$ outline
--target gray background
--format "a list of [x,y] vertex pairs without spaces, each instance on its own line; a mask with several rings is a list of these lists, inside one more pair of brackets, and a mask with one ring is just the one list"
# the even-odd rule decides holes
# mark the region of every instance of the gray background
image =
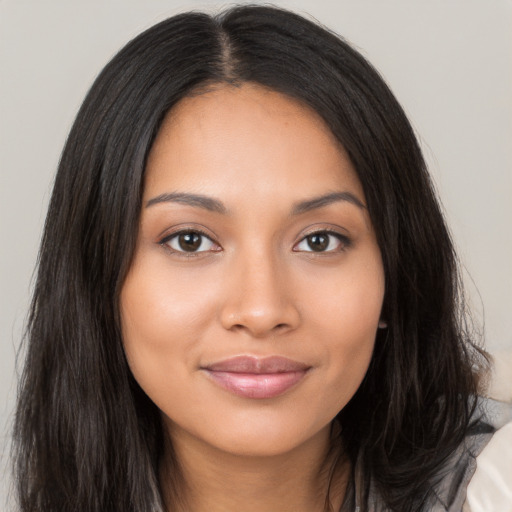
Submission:
[[[350,40],[380,70],[403,105],[417,131],[441,197],[464,266],[467,289],[477,317],[485,317],[487,347],[495,355],[512,350],[512,54],[512,2],[508,0],[288,0],[273,3],[311,15]],[[216,10],[228,3],[163,0],[0,0],[0,291],[0,509],[11,509],[7,505],[8,476],[6,468],[16,385],[15,354],[20,341],[31,288],[31,280],[51,185],[61,149],[75,114],[94,77],[113,54],[133,36],[160,20],[182,10],[199,9]]]

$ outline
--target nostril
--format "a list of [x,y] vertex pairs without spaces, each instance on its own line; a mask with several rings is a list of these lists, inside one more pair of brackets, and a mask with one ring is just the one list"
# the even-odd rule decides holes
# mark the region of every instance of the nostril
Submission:
[[284,331],[289,328],[289,324],[285,323],[280,323],[275,325],[269,329],[264,327],[258,328],[258,326],[252,325],[245,325],[242,323],[237,323],[228,328],[233,332],[237,332],[247,330],[251,331],[254,334],[259,336],[264,333],[269,334]]
[[265,302],[262,298],[255,301],[231,300],[222,306],[219,319],[223,328],[233,332],[238,332],[247,331],[257,337],[269,335],[285,334],[289,329],[294,330],[300,323],[300,314],[292,304],[279,301],[269,300],[264,296]]

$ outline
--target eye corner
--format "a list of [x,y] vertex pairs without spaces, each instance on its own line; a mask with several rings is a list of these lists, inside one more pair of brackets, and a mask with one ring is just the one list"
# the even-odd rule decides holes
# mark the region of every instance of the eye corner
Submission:
[[306,234],[296,243],[294,245],[292,249],[293,252],[314,254],[319,255],[330,255],[342,253],[352,246],[352,240],[348,236],[337,231],[326,229],[320,229]]
[[165,235],[157,242],[159,246],[175,255],[182,257],[192,257],[203,256],[208,254],[220,252],[222,248],[214,239],[211,235],[197,228],[181,228]]

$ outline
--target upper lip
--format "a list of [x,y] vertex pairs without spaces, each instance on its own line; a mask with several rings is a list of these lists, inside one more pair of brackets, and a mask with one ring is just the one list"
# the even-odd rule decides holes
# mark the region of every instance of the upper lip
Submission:
[[237,356],[231,358],[212,363],[205,366],[202,368],[211,371],[238,373],[261,374],[266,374],[305,371],[311,367],[303,363],[280,356],[257,357],[253,356]]

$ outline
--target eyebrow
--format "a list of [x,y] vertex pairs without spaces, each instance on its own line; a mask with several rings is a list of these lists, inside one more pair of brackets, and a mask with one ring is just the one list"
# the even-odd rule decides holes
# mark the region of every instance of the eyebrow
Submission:
[[156,204],[168,202],[174,202],[204,209],[217,213],[226,214],[227,210],[223,203],[220,201],[211,197],[199,194],[174,192],[172,193],[163,193],[147,201],[146,208],[150,207]]
[[[147,201],[145,206],[147,208],[157,204],[168,202],[174,202],[194,207],[198,207],[210,211],[223,214],[227,214],[228,210],[222,202],[214,198],[200,194],[196,194],[179,192],[163,193]],[[337,202],[348,202],[362,209],[366,209],[366,206],[353,194],[344,190],[343,192],[333,192],[295,203],[292,209],[292,217],[306,212],[328,206]]]
[[364,210],[367,208],[362,201],[353,194],[344,190],[343,192],[334,192],[296,203],[292,209],[292,215],[297,215],[316,209],[328,206],[334,203],[346,201]]

